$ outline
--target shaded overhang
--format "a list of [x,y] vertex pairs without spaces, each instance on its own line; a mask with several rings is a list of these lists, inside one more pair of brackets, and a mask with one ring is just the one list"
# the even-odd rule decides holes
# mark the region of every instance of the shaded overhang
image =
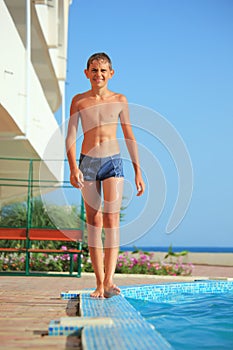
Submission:
[[[60,91],[59,84],[50,56],[48,47],[42,31],[38,17],[36,11],[34,2],[31,2],[31,61],[39,80],[47,100],[49,104],[52,111],[55,112],[59,107],[61,103],[62,99]],[[4,0],[4,1],[13,20],[22,41],[26,49],[26,43],[27,39],[26,37],[27,29],[26,6],[26,0]]]

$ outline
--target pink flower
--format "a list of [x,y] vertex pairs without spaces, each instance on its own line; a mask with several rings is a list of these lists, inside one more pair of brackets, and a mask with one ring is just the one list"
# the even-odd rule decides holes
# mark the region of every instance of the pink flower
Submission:
[[134,264],[132,265],[136,265],[138,262],[136,258],[131,258],[130,261]]
[[141,255],[140,258],[142,260],[147,260],[149,258],[145,255]]

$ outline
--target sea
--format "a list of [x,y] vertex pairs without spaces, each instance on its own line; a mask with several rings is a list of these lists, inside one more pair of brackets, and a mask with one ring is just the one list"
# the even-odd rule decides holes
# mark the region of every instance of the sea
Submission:
[[[233,253],[233,247],[192,247],[172,246],[172,251],[176,253],[178,252],[185,251],[197,253]],[[119,248],[122,251],[133,251],[138,250],[148,252],[168,252],[169,248],[170,247],[148,246],[123,246]]]

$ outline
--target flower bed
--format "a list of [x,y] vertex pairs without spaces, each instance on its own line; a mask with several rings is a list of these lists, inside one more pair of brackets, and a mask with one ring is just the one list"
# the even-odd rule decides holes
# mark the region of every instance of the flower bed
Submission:
[[[33,271],[46,271],[44,272],[53,271],[58,272],[67,271],[69,267],[69,263],[70,257],[68,254],[60,255],[55,255],[44,253],[39,253],[33,254],[32,252],[30,260],[30,270]],[[0,256],[0,271],[25,271],[25,255],[16,253],[11,253],[6,255],[3,252]],[[74,262],[77,263],[77,255],[74,255]],[[77,271],[77,267],[76,265],[74,271]]]
[[125,252],[119,255],[117,263],[116,272],[120,273],[133,274],[139,274],[162,275],[170,275],[174,276],[183,275],[191,275],[193,268],[193,264],[183,264],[183,257],[177,257],[174,262],[169,262],[165,261],[159,262],[155,261],[155,253],[149,253],[140,251],[136,253]]
[[[180,275],[191,275],[193,267],[193,264],[184,264],[181,256],[178,257],[173,261],[166,262],[166,258],[164,261],[160,262],[155,261],[154,253],[149,253],[141,251],[135,252],[121,252],[119,255],[116,268],[116,273],[133,274],[167,275],[177,276]],[[30,266],[31,271],[53,271],[60,272],[68,270],[70,258],[69,254],[55,255],[57,254],[37,253],[35,254],[31,253]],[[25,255],[16,253],[2,253],[0,256],[0,271],[21,271],[25,270]],[[89,254],[86,248],[82,257],[82,272],[93,272],[93,270]],[[77,255],[74,255],[74,271],[77,271]],[[67,247],[63,247],[64,250]]]

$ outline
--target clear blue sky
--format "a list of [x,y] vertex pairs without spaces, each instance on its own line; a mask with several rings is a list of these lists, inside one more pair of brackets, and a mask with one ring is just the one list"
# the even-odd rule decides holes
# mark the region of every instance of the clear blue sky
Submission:
[[[109,84],[110,89],[125,94],[130,104],[144,106],[145,113],[141,113],[141,125],[143,125],[143,118],[147,118],[147,108],[158,113],[170,123],[182,138],[188,150],[192,164],[194,177],[193,192],[189,208],[180,225],[170,234],[166,234],[165,229],[175,203],[178,189],[177,172],[174,163],[163,144],[157,139],[135,129],[138,141],[157,158],[166,180],[167,190],[164,208],[157,221],[147,233],[143,232],[143,238],[131,244],[146,246],[206,246],[233,247],[233,136],[233,0],[147,0],[89,1],[73,0],[70,10],[67,83],[66,90],[67,116],[72,96],[89,88],[89,83],[83,72],[87,59],[92,53],[104,51],[112,58],[115,75]],[[128,198],[129,208],[125,210],[125,223],[135,218],[145,206],[145,202],[152,194],[147,191],[144,200],[135,198],[135,194]],[[152,165],[151,170],[157,180],[157,168]],[[155,206],[158,200],[156,190],[153,199]],[[147,218],[142,215],[142,220],[146,224]],[[135,115],[130,115],[133,125]],[[127,179],[127,187],[133,192]],[[158,179],[158,194],[160,184]],[[134,180],[131,175],[132,185]],[[143,151],[139,154],[143,157]]]

